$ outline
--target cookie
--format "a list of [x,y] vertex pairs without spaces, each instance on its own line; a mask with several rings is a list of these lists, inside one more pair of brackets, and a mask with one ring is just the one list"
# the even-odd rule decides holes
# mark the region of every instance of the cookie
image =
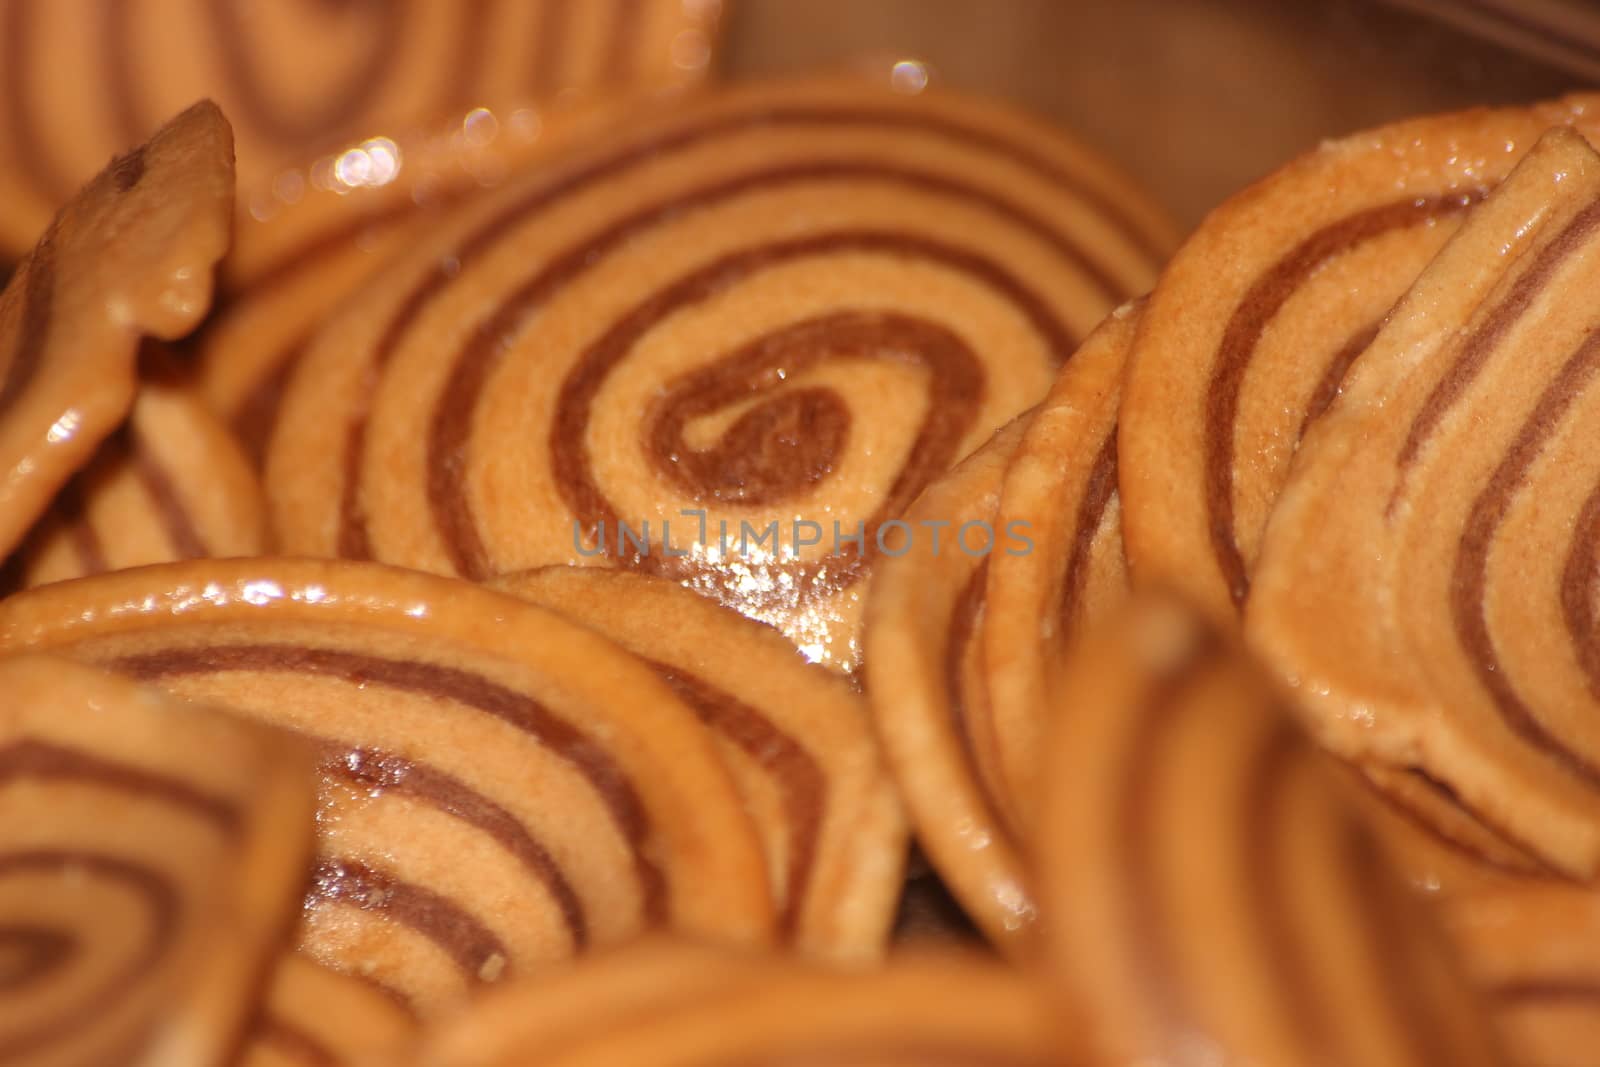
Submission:
[[303,954],[291,953],[280,959],[238,1061],[239,1067],[353,1067],[397,1054],[415,1039],[417,1027],[413,1018],[398,1004],[365,982],[318,965]]
[[1570,123],[1593,133],[1594,96],[1577,96],[1529,108],[1472,111],[1412,120],[1328,142],[1227,201],[1210,215],[1171,262],[1150,299],[1132,355],[1119,424],[1119,483],[1127,556],[1136,581],[1182,591],[1221,625],[1234,625],[1261,550],[1262,535],[1302,435],[1337,394],[1345,374],[1395,303],[1457,228],[1468,207],[1500,181],[1549,126]]
[[1469,896],[1444,908],[1446,927],[1463,954],[1464,965],[1481,988],[1515,1062],[1523,1067],[1581,1067],[1600,1038],[1600,957],[1600,896],[1591,888],[1546,885],[1520,887]]
[[408,1067],[485,1067],[648,1062],[669,1067],[734,1063],[989,1064],[1043,1065],[1055,1062],[1034,990],[1023,975],[961,954],[919,954],[870,971],[824,970],[781,958],[728,957],[682,946],[650,944],[582,962],[548,982],[500,992],[427,1037]]
[[876,534],[930,481],[1041,395],[1078,341],[1112,305],[1150,285],[1170,231],[1121,176],[1047,127],[956,95],[906,97],[852,81],[763,86],[720,94],[637,124],[468,206],[354,300],[313,339],[288,387],[266,467],[276,533],[292,553],[364,557],[475,579],[556,563],[606,564],[673,578],[782,629],[815,659],[850,668],[862,578],[879,552]]
[[135,397],[135,360],[142,334],[170,340],[186,334],[208,310],[212,268],[228,247],[233,191],[232,143],[228,124],[214,105],[202,102],[176,118],[145,145],[115,160],[57,215],[37,248],[21,263],[0,298],[0,557],[7,555],[73,472],[87,462],[97,446],[125,417]]
[[121,680],[65,661],[28,656],[0,660],[0,948],[5,964],[0,1013],[0,1047],[13,1062],[33,1064],[106,1063],[168,1067],[200,1067],[223,1062],[249,1019],[253,992],[289,919],[303,878],[312,830],[311,755],[283,735],[209,709],[189,709]]
[[182,381],[156,379],[141,383],[128,422],[102,443],[90,464],[66,485],[45,518],[29,536],[24,553],[23,584],[29,586],[152,563],[211,557],[258,556],[267,550],[265,507],[260,482],[250,461],[230,431]]
[[319,961],[384,988],[425,1014],[441,1011],[471,991],[659,925],[715,940],[763,943],[775,924],[760,843],[708,731],[647,667],[605,639],[520,600],[454,580],[349,562],[257,559],[167,564],[41,587],[0,601],[0,648],[42,647],[288,728],[310,738],[321,752],[318,853],[304,910],[300,946]]
[[996,529],[993,520],[1006,467],[1028,424],[1024,417],[1006,426],[978,451],[928,488],[899,522],[898,538],[873,578],[864,631],[866,687],[877,733],[923,851],[972,920],[1003,952],[1020,954],[1034,937],[1037,914],[1025,868],[1024,850],[986,786],[974,725],[990,714],[981,666],[985,579],[994,554],[1026,550],[1025,535]]
[[1138,320],[1138,305],[1126,305],[1107,319],[1069,361],[1046,398],[1033,413],[1003,476],[994,522],[997,530],[1024,534],[1027,551],[991,553],[987,563],[980,651],[984,714],[966,719],[985,789],[1015,835],[1026,837],[1033,829],[1039,749],[1047,716],[1047,674],[1075,638],[1125,598],[1129,584],[1123,554],[1117,492],[1116,421],[1124,364]]
[[838,960],[874,959],[883,953],[902,879],[906,841],[905,818],[873,737],[865,701],[842,679],[804,661],[780,634],[663,579],[610,569],[554,567],[498,578],[492,587],[531,601],[592,628],[642,658],[715,733],[764,842],[782,936],[800,954]]
[[1504,1064],[1482,1008],[1443,935],[1386,860],[1361,812],[1254,667],[1186,609],[1157,598],[1139,602],[1080,642],[1051,695],[1056,713],[1044,759],[1046,791],[1037,846],[1041,911],[1068,1057],[1080,1062]]
[[1451,792],[1482,825],[1575,878],[1600,875],[1600,740],[1591,728],[1596,673],[1591,668],[1594,486],[1600,477],[1584,430],[1600,402],[1594,379],[1600,324],[1585,295],[1600,279],[1600,157],[1578,133],[1557,129],[1541,140],[1500,188],[1483,202],[1400,303],[1352,372],[1340,397],[1307,438],[1269,527],[1247,618],[1250,641],[1295,688],[1296,702],[1323,745],[1362,765],[1419,768]]
[[0,154],[0,250],[24,249],[39,235],[54,208],[110,156],[146,138],[162,118],[204,96],[218,100],[238,128],[241,173],[252,183],[356,130],[375,137],[498,101],[550,98],[563,91],[596,87],[688,82],[703,74],[710,63],[718,5],[659,0],[522,0],[516,3],[461,3],[456,0],[364,0],[334,4],[303,0],[256,5],[233,0],[13,0],[0,21]]

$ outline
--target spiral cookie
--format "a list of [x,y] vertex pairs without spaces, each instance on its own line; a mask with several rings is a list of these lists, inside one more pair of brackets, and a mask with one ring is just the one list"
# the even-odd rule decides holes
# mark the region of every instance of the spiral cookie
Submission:
[[1116,417],[1123,367],[1138,319],[1138,305],[1126,305],[1107,319],[1071,359],[1045,400],[1033,414],[1005,473],[994,522],[996,529],[1026,531],[1028,551],[991,554],[984,583],[980,662],[986,694],[985,714],[966,719],[984,786],[1013,833],[1025,836],[1032,830],[1038,755],[1045,718],[1047,673],[1075,636],[1127,595],[1116,484]]
[[1250,638],[1283,676],[1294,681],[1305,718],[1327,746],[1361,764],[1417,767],[1444,784],[1482,824],[1576,878],[1600,874],[1600,740],[1592,728],[1597,678],[1593,665],[1594,487],[1600,475],[1586,429],[1599,407],[1600,321],[1587,296],[1600,276],[1600,158],[1576,132],[1551,132],[1470,218],[1394,312],[1345,385],[1344,393],[1309,438],[1271,524],[1248,616]]
[[899,802],[880,760],[864,701],[840,678],[805,662],[779,634],[665,580],[625,572],[590,568],[553,567],[500,578],[493,587],[557,611],[596,630],[644,659],[715,733],[764,840],[782,932],[801,953],[841,959],[872,958],[882,953],[902,880],[906,833]]
[[1462,952],[1465,967],[1479,985],[1505,1037],[1514,1062],[1524,1067],[1580,1067],[1589,1062],[1600,1038],[1600,906],[1600,896],[1591,889],[1562,886],[1528,886],[1470,896],[1445,908],[1446,928]]
[[1218,207],[1174,258],[1148,304],[1132,356],[1119,425],[1119,482],[1127,557],[1135,580],[1181,590],[1220,623],[1231,624],[1247,595],[1265,527],[1305,428],[1335,397],[1346,370],[1370,340],[1384,316],[1456,228],[1468,206],[1502,178],[1548,127],[1571,123],[1592,131],[1595,97],[1575,97],[1526,109],[1480,110],[1408,121],[1325,144]]
[[20,266],[0,298],[0,556],[7,555],[60,488],[127,413],[135,394],[135,359],[141,334],[173,339],[187,332],[206,313],[211,293],[211,268],[227,248],[233,191],[232,147],[228,124],[214,106],[203,102],[176,118],[147,144],[116,160],[58,214],[37,248]]
[[608,564],[674,578],[783,629],[814,658],[850,667],[861,577],[878,554],[877,534],[928,482],[1041,395],[1080,337],[1116,302],[1150,284],[1168,229],[1106,166],[1041,125],[959,97],[909,98],[843,82],[753,88],[718,96],[649,120],[470,206],[355,299],[311,344],[289,386],[268,461],[268,498],[285,548],[298,553],[366,557],[476,579],[552,563]]
[[69,482],[42,523],[28,538],[23,583],[29,586],[143,564],[209,557],[253,556],[265,552],[265,510],[259,481],[249,460],[229,430],[181,383],[160,380],[142,383],[128,423],[103,443],[88,467]]
[[9,0],[0,19],[0,177],[0,250],[24,248],[36,238],[56,206],[110,156],[145,138],[161,118],[203,96],[218,100],[238,128],[241,172],[253,180],[355,128],[376,136],[495,101],[550,97],[567,89],[683,81],[703,73],[709,63],[717,5],[661,0],[358,0],[344,3],[292,0],[261,4],[230,0]]
[[983,932],[1005,951],[1017,951],[1032,937],[1036,915],[1019,844],[986,788],[976,741],[993,733],[973,725],[990,714],[981,668],[985,575],[994,555],[1029,550],[1025,529],[999,530],[993,522],[1005,468],[1025,430],[1026,419],[1018,419],[933,485],[901,519],[872,586],[864,632],[866,686],[877,731],[919,841],[946,884]]
[[1170,602],[1154,599],[1131,607],[1124,618],[1087,636],[1063,671],[1046,759],[1046,796],[1039,838],[1040,897],[1053,969],[1079,1060],[1092,1063],[1501,1064],[1478,1005],[1442,938],[1378,850],[1374,837],[1326,765],[1241,657]]
[[178,707],[124,681],[66,662],[40,657],[12,657],[0,665],[0,919],[0,1057],[22,1065],[110,1063],[158,1067],[203,1067],[222,1062],[249,1016],[249,999],[291,911],[303,878],[312,825],[309,755],[282,735],[210,710]]
[[659,924],[714,939],[761,942],[772,933],[773,915],[759,841],[708,732],[647,666],[591,632],[514,598],[462,583],[370,565],[321,561],[245,560],[168,564],[42,587],[0,601],[0,647],[44,647],[284,726],[312,738],[322,752],[319,854],[304,912],[301,946],[323,963],[367,979],[431,1013],[473,989]]
[[399,1005],[364,982],[320,966],[302,954],[289,954],[279,962],[239,1060],[238,1067],[352,1067],[394,1055],[414,1039],[415,1023]]
[[502,991],[427,1038],[409,1067],[519,1067],[523,1065],[650,1063],[670,1067],[740,1063],[888,1065],[1042,1065],[1055,1063],[1033,988],[1020,974],[961,955],[916,955],[870,971],[823,970],[780,959],[725,957],[690,948],[654,943],[582,962],[547,982]]

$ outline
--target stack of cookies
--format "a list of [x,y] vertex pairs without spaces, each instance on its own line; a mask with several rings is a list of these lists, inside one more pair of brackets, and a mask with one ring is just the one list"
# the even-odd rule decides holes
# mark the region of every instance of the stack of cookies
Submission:
[[[503,1067],[591,1063],[1581,1065],[1600,1033],[1600,489],[1587,416],[1600,413],[1600,177],[1590,99],[1421,119],[1327,143],[1223,204],[1185,241],[1127,177],[1055,128],[907,74],[706,87],[716,3],[185,3],[16,0],[4,10],[0,244],[17,262],[0,307],[0,807],[0,1058],[27,1065]],[[51,64],[93,45],[102,75],[58,92]]]

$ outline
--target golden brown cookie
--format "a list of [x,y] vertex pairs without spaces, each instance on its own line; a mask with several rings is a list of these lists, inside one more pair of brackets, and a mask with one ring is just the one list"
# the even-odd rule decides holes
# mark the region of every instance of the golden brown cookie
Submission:
[[1481,1008],[1442,935],[1386,860],[1358,808],[1249,663],[1185,609],[1161,599],[1142,601],[1080,642],[1053,694],[1056,715],[1045,757],[1046,796],[1037,843],[1042,914],[1069,1060],[1088,1063],[1453,1064],[1503,1064]]
[[973,455],[931,485],[900,521],[888,555],[873,577],[864,630],[866,688],[879,739],[910,816],[919,843],[951,892],[987,937],[1008,954],[1022,951],[1034,938],[1036,914],[1021,847],[982,778],[972,724],[989,714],[981,663],[985,576],[995,554],[1026,550],[1025,537],[995,528],[994,519],[1005,469],[1027,426],[1026,417],[1013,421]]
[[1027,551],[992,553],[984,582],[980,666],[986,697],[966,722],[976,762],[986,791],[1014,834],[1026,837],[1032,828],[1036,809],[1038,755],[1047,716],[1046,686],[1049,670],[1075,637],[1125,598],[1128,582],[1123,553],[1117,492],[1116,421],[1124,364],[1138,320],[1138,306],[1130,303],[1110,316],[1070,359],[1046,398],[1032,415],[1005,472],[994,520],[996,529],[1027,537]]
[[88,467],[70,480],[24,546],[23,584],[28,586],[151,563],[210,557],[224,558],[260,555],[267,549],[265,508],[260,483],[252,464],[231,432],[186,385],[174,380],[149,380],[141,384],[128,422],[101,445]]
[[0,19],[0,251],[24,249],[37,237],[55,207],[110,156],[147,137],[159,120],[203,96],[218,100],[238,128],[242,173],[251,183],[357,129],[374,138],[497,101],[550,98],[568,89],[687,82],[704,73],[711,59],[719,4],[656,0],[351,0],[280,0],[267,4],[222,0],[10,0]]
[[1548,127],[1567,123],[1594,133],[1595,97],[1580,96],[1529,108],[1473,111],[1412,120],[1330,141],[1217,207],[1174,258],[1149,301],[1131,359],[1119,427],[1119,480],[1127,555],[1134,580],[1181,590],[1220,623],[1232,624],[1248,592],[1268,519],[1304,431],[1338,394],[1340,383],[1391,307],[1458,226],[1468,206],[1499,182]]
[[910,1067],[914,1065],[1043,1065],[1055,1062],[1035,990],[1023,975],[961,954],[919,954],[867,971],[824,970],[780,958],[731,957],[684,946],[651,943],[581,962],[546,982],[501,991],[427,1037],[409,1067],[527,1067],[551,1065],[650,1063],[665,1067],[741,1063]]
[[1600,1041],[1600,894],[1588,887],[1525,886],[1472,895],[1449,904],[1443,912],[1449,933],[1460,948],[1466,968],[1479,985],[1504,1036],[1512,1062],[1522,1067],[1585,1067]]
[[1588,428],[1600,407],[1600,319],[1587,295],[1600,280],[1600,157],[1579,134],[1557,129],[1542,139],[1501,187],[1481,204],[1394,311],[1347,381],[1341,396],[1309,435],[1269,527],[1247,618],[1250,640],[1294,688],[1303,715],[1325,746],[1364,766],[1422,768],[1483,825],[1576,878],[1600,875],[1600,751],[1594,659],[1595,487],[1600,475]]
[[207,1067],[224,1061],[252,1011],[251,997],[292,917],[303,880],[312,831],[311,755],[283,735],[208,708],[187,708],[117,678],[51,657],[0,658],[0,998],[0,1057],[18,1065],[123,1064],[135,1067]]
[[228,124],[214,105],[202,102],[177,117],[143,146],[115,160],[57,215],[37,248],[18,268],[0,298],[0,556],[7,555],[59,489],[126,415],[135,395],[135,360],[141,334],[172,340],[188,332],[206,312],[211,298],[211,269],[227,248],[233,195],[232,143]]
[[237,1062],[238,1067],[353,1067],[395,1056],[415,1039],[417,1024],[400,1004],[365,982],[321,966],[302,953],[286,954],[276,966],[265,996]]
[[799,953],[838,960],[872,959],[883,953],[902,880],[906,839],[905,818],[872,734],[866,702],[841,678],[803,660],[781,634],[665,580],[610,569],[554,567],[498,578],[492,586],[553,610],[594,629],[643,659],[714,732],[765,844],[781,934]]
[[785,630],[812,658],[850,667],[862,576],[878,553],[877,534],[926,484],[1045,392],[1057,368],[1108,308],[1150,285],[1170,230],[1122,176],[1051,129],[993,105],[944,94],[908,97],[853,81],[753,87],[725,93],[641,122],[468,206],[367,289],[314,338],[288,388],[267,464],[275,527],[290,552],[376,559],[476,579],[552,563],[608,564],[674,578]]
[[661,924],[713,939],[742,943],[768,940],[775,923],[760,843],[708,731],[648,668],[607,640],[528,603],[458,581],[349,562],[256,559],[169,564],[46,586],[0,601],[0,648],[46,648],[292,729],[321,749],[318,857],[304,913],[301,946],[322,963],[357,974],[433,1013],[482,985],[537,971],[540,966]]

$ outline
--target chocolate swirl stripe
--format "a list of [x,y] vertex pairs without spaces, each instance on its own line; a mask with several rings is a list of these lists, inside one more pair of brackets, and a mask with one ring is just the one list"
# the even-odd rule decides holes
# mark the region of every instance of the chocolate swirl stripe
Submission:
[[1327,143],[1226,202],[1195,232],[1153,293],[1133,352],[1119,428],[1120,488],[1131,571],[1153,582],[1181,590],[1230,625],[1245,605],[1269,517],[1290,472],[1297,443],[1337,395],[1346,370],[1359,369],[1362,343],[1457,228],[1467,208],[1503,179],[1543,131],[1554,125],[1588,130],[1589,97],[1579,96],[1526,108],[1470,111],[1409,121]]
[[1112,314],[1073,356],[1034,415],[1008,465],[994,521],[998,530],[1023,532],[1030,546],[1026,552],[1002,552],[991,557],[983,597],[986,607],[980,666],[985,697],[982,716],[969,716],[973,731],[983,733],[981,770],[987,790],[1014,835],[1026,838],[1032,830],[1038,751],[1045,721],[1047,677],[1052,665],[1077,636],[1124,596],[1127,585],[1117,501],[1116,415],[1124,366],[1138,320],[1138,305],[1129,305]]
[[1185,1058],[1198,1046],[1230,1060],[1291,1064],[1372,1061],[1420,1064],[1502,1062],[1465,976],[1382,855],[1356,807],[1242,656],[1171,600],[1142,599],[1078,644],[1065,666],[1047,758],[1045,807],[1039,840],[1041,907],[1047,910],[1048,960],[1060,994],[1095,1023],[1083,1029],[1071,1051],[1096,1063]]
[[875,958],[883,951],[900,883],[905,827],[866,720],[867,708],[846,682],[804,662],[780,635],[669,582],[599,568],[548,568],[500,578],[494,587],[560,612],[598,631],[642,658],[716,734],[766,848],[781,935],[801,953],[835,959]]
[[[577,730],[525,696],[468,672],[328,649],[286,645],[229,645],[162,650],[103,662],[112,671],[151,683],[203,672],[282,671],[329,676],[357,685],[386,687],[455,702],[509,721],[577,769],[602,799],[618,832],[628,841],[647,919],[657,923],[664,917],[665,887],[662,872],[644,851],[648,825],[635,790],[607,755]],[[589,935],[581,901],[545,846],[511,813],[458,779],[422,763],[378,751],[324,742],[323,774],[336,775],[367,791],[390,791],[433,806],[481,830],[518,858],[556,902],[575,951],[586,947]],[[331,873],[318,894],[329,900],[352,895],[389,898],[398,908],[402,902],[391,878],[385,893],[361,893],[359,874]],[[451,930],[480,929],[470,919],[454,921],[439,940],[453,949],[460,942],[448,936]],[[442,913],[449,903],[440,899],[431,909]],[[479,959],[465,971],[475,974],[484,961]],[[479,931],[472,939],[484,944],[489,938]]]
[[9,554],[70,476],[90,459],[97,445],[124,419],[136,396],[135,366],[141,335],[172,339],[191,330],[210,304],[210,270],[228,245],[233,176],[231,133],[215,106],[201,103],[173,120],[147,145],[113,163],[56,216],[42,243],[0,295],[0,554]]
[[705,727],[644,664],[603,639],[519,600],[462,583],[359,564],[278,559],[167,564],[46,586],[9,598],[0,609],[0,646],[50,647],[192,699],[208,700],[306,736],[321,751],[318,872],[306,901],[300,947],[321,962],[393,990],[424,1014],[440,1010],[475,987],[534,971],[551,962],[664,924],[716,940],[757,943],[771,935],[775,920],[757,836]]
[[199,401],[178,384],[151,380],[142,385],[129,422],[103,442],[89,466],[64,487],[49,513],[31,532],[24,546],[24,585],[30,586],[142,564],[217,556],[255,556],[266,550],[265,508],[260,484],[249,460],[227,428]]
[[215,1061],[229,1053],[248,1019],[255,982],[290,913],[303,873],[312,815],[306,754],[280,735],[207,709],[193,710],[165,702],[123,681],[64,661],[23,655],[0,662],[0,688],[7,694],[0,725],[0,950],[9,962],[0,989],[0,1056],[15,1062],[197,1063]]
[[[974,455],[932,484],[905,517],[912,532],[899,552],[887,558],[872,581],[864,633],[866,687],[879,738],[921,846],[949,889],[985,935],[1005,952],[1023,952],[1032,941],[1036,914],[1020,846],[993,802],[982,777],[982,748],[971,743],[985,696],[975,654],[982,647],[984,568],[994,557],[963,550],[955,539],[962,524],[990,522],[994,514],[1006,465],[1024,432],[1026,418],[1011,423]],[[936,550],[925,522],[948,522],[949,531]],[[999,542],[992,552],[1005,552],[1007,542]]]
[[[491,102],[546,100],[558,92],[684,85],[705,73],[716,34],[716,8],[667,0],[542,0],[509,4],[492,0],[360,0],[332,5],[312,0],[289,0],[262,9],[239,0],[131,0],[107,5],[95,0],[14,0],[0,23],[0,70],[4,71],[5,104],[0,112],[0,141],[10,149],[0,173],[0,190],[12,194],[0,218],[0,247],[14,247],[19,237],[38,232],[53,210],[110,155],[148,136],[163,117],[199,98],[214,98],[239,126],[241,172],[250,182],[269,181],[286,162],[327,148],[331,141],[354,132],[367,137],[414,127]],[[92,61],[71,95],[56,92],[49,73],[87,58]]]
[[[1309,457],[1295,475],[1269,531],[1272,588],[1251,603],[1251,630],[1277,667],[1304,681],[1305,710],[1332,747],[1359,760],[1393,764],[1409,759],[1545,862],[1570,875],[1587,878],[1600,860],[1597,754],[1582,710],[1594,703],[1578,653],[1592,635],[1571,633],[1563,583],[1577,520],[1600,472],[1586,456],[1582,431],[1596,402],[1600,323],[1580,310],[1600,245],[1600,156],[1570,131],[1556,130],[1542,140],[1421,277],[1356,366],[1341,399],[1308,438]],[[1355,735],[1329,718],[1353,700],[1373,718]],[[1364,632],[1326,639],[1353,610],[1362,613]],[[1321,596],[1315,622],[1287,604]]]
[[957,954],[914,956],[867,971],[818,970],[792,960],[732,958],[681,945],[645,944],[580,963],[538,990],[531,983],[500,992],[424,1038],[410,1067],[511,1067],[531,1047],[539,1048],[541,1064],[651,1061],[678,1067],[743,1063],[878,1063],[1040,1065],[1051,1062],[1050,1037],[1027,982],[994,964]]
[[[876,531],[933,476],[1042,391],[1044,377],[1112,300],[1106,293],[1149,283],[1155,265],[1080,192],[1106,188],[1094,165],[1060,143],[1013,149],[995,166],[994,138],[1010,144],[1023,127],[1003,113],[978,134],[976,106],[959,100],[861,103],[862,89],[828,85],[769,88],[710,100],[682,115],[651,118],[581,157],[475,205],[372,286],[314,339],[290,385],[267,466],[276,525],[292,551],[364,556],[478,579],[532,565],[570,562],[608,526],[673,517],[672,503],[713,508],[712,518],[756,523],[823,499],[865,524],[863,557],[876,555]],[[638,426],[626,476],[595,470],[587,438],[619,388],[638,396],[619,371],[647,363],[687,325],[743,306],[757,300],[764,321],[659,371],[668,400],[623,417]],[[884,448],[907,454],[900,471],[845,450],[852,405],[823,382],[861,361],[867,381],[893,380],[906,351],[931,367],[933,398],[906,403],[929,414]],[[487,442],[522,388],[540,395],[517,408],[550,412],[517,434],[533,451],[522,484],[488,490],[495,500],[558,493],[566,506],[519,535],[483,509],[478,483],[501,469],[488,461]],[[815,552],[790,561],[765,561],[757,585],[789,599],[742,607],[778,623],[820,606],[826,615],[869,561],[822,563]],[[837,276],[833,264],[860,262],[869,275],[831,299],[795,283],[775,305],[758,296],[785,279]],[[613,563],[718,584],[719,569],[655,554],[608,553]],[[842,471],[869,468],[882,506],[856,511],[869,495]],[[306,478],[305,455],[343,454],[341,469]],[[520,266],[482,293],[483,266],[512,256]],[[889,271],[913,271],[949,297],[930,303],[931,288],[909,287]],[[738,414],[709,448],[698,429]],[[445,325],[445,309],[466,301],[473,310]],[[562,383],[553,411],[543,396],[548,381]],[[398,388],[421,372],[428,391]],[[720,598],[737,606],[740,592],[723,583]],[[1056,176],[1062,168],[1078,180],[1064,189]],[[541,366],[537,382],[528,377],[534,352]],[[803,424],[819,432],[786,437]]]
[[300,953],[289,953],[278,962],[271,977],[264,1000],[236,1063],[241,1067],[350,1067],[394,1055],[415,1037],[416,1025],[399,1007],[359,979],[339,974],[315,963]]

